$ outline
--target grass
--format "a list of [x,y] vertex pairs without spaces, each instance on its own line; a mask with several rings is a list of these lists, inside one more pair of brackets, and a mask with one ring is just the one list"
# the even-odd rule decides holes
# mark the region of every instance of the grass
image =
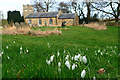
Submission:
[[[81,74],[82,70],[86,69],[86,74],[84,78],[94,78],[92,77],[101,78],[118,78],[118,31],[118,27],[113,27],[109,26],[108,25],[107,30],[99,31],[84,27],[76,26],[70,26],[66,27],[70,29],[66,30],[62,30],[62,34],[60,35],[52,35],[44,37],[27,36],[23,35],[2,35],[2,53],[3,51],[2,60],[3,64],[2,73],[2,77],[5,78],[19,78],[17,77],[24,78],[81,78]],[[80,54],[87,57],[87,62],[85,65],[84,63],[79,61],[71,60],[71,57],[76,55]],[[68,69],[65,64],[65,59],[66,55],[70,55],[68,60],[72,66],[73,63],[77,64],[78,67],[75,68],[75,70]],[[53,54],[55,56],[53,61],[49,66],[46,62],[47,59],[48,61]],[[104,69],[106,70],[104,74],[97,74],[97,71],[102,68],[106,68]],[[61,73],[58,72],[58,65],[57,67],[58,62],[61,62]],[[44,28],[34,28],[34,30],[39,29],[44,30],[48,29],[43,27]],[[58,52],[59,50],[60,55],[59,57],[57,56]],[[26,50],[30,51],[27,54]],[[22,50],[20,50],[21,45],[22,46]],[[49,29],[53,29],[53,27],[51,28],[47,28]],[[103,55],[100,55],[102,51]],[[8,49],[5,47],[8,46]],[[97,51],[100,50],[100,52]]]

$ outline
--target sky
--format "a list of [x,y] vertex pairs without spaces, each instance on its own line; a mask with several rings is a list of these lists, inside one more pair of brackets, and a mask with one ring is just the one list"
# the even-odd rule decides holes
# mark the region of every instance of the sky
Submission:
[[23,10],[23,4],[30,4],[31,2],[31,0],[0,0],[0,11],[2,11],[4,15],[4,19],[7,19],[7,11],[10,11],[8,10],[13,11],[15,10],[20,11],[20,12],[22,16]]
[[[0,11],[2,11],[4,15],[4,19],[7,19],[7,11],[10,11],[8,10],[12,11],[17,10],[15,11],[20,11],[21,15],[23,14],[23,5],[30,4],[31,4],[31,1],[33,0],[0,0]],[[58,1],[65,1],[63,2],[67,1],[66,2],[70,0],[57,0]],[[86,9],[84,9],[85,15],[86,13]],[[44,0],[42,0],[42,1],[43,1]],[[81,1],[82,0],[80,0],[80,1]],[[55,0],[55,1],[56,1],[56,0]]]

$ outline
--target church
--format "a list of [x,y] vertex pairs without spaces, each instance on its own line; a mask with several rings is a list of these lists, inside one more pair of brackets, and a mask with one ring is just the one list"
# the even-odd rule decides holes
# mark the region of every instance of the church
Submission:
[[57,12],[34,12],[34,10],[33,5],[30,5],[26,4],[28,5],[23,5],[23,15],[26,23],[30,24],[28,25],[42,26],[40,27],[45,26],[62,26],[62,23],[65,23],[66,26],[70,26],[79,25],[79,18],[77,14],[78,13],[62,13],[61,11]]

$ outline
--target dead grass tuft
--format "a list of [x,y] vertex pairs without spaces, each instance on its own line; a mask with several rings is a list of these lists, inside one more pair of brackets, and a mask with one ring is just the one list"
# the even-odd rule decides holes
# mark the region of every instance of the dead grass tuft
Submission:
[[97,23],[91,23],[87,24],[84,24],[85,27],[94,28],[92,29],[99,30],[106,30],[106,25],[105,24]]
[[62,34],[61,30],[56,29],[49,31],[45,31],[35,30],[31,30],[30,27],[26,27],[25,29],[25,27],[21,28],[20,26],[20,28],[12,27],[9,27],[2,29],[2,33],[0,33],[1,34],[15,35],[20,34],[28,35],[37,36],[44,36],[49,35],[58,34],[58,35]]

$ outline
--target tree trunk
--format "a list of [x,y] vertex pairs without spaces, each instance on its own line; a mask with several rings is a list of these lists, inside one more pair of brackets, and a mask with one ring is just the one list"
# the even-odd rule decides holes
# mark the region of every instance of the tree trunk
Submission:
[[91,12],[90,7],[90,2],[86,2],[87,8],[87,18],[90,18],[90,10]]

